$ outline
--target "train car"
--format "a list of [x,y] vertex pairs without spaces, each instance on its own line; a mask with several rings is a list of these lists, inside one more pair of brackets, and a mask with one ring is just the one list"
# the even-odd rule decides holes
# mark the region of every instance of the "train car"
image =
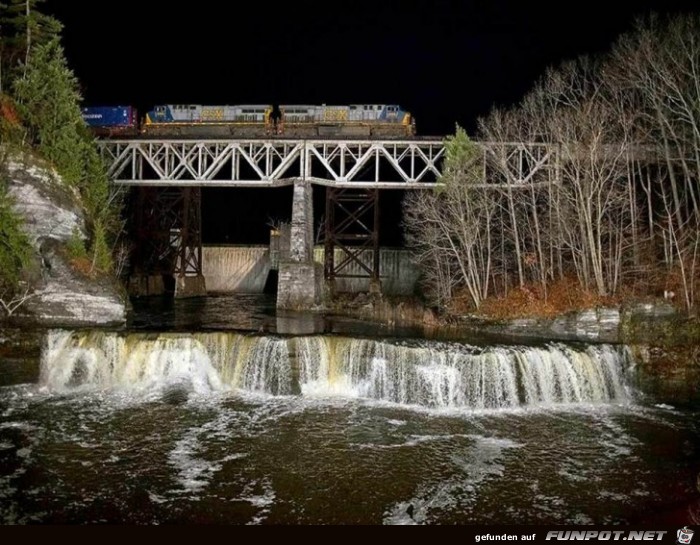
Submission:
[[415,126],[412,116],[397,105],[369,104],[342,106],[330,106],[325,104],[320,106],[312,105],[281,105],[278,132],[288,136],[315,137],[410,137],[415,136]]
[[120,136],[135,136],[139,134],[139,123],[137,110],[131,106],[101,106],[97,107],[86,107],[81,109],[82,117],[86,124],[96,136],[103,136],[107,137]]
[[237,105],[231,106],[179,105],[158,105],[152,110],[146,113],[141,129],[142,134],[149,136],[172,136],[195,137],[253,137],[268,136],[274,134],[274,123],[272,119],[273,108],[269,105]]

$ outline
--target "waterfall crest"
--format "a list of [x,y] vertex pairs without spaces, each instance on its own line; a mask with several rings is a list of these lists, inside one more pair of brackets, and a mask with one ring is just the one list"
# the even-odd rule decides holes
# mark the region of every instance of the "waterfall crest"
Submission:
[[439,408],[494,409],[578,403],[607,403],[628,399],[624,379],[627,357],[625,349],[608,345],[577,347],[559,344],[538,347],[502,346],[474,347],[462,344],[422,341],[411,344],[375,340],[320,336],[288,338],[243,335],[234,333],[169,333],[161,334],[57,331],[48,332],[42,356],[41,384],[53,391],[98,388],[146,388],[171,384],[183,384],[196,393],[233,389],[272,395],[334,396],[372,399],[399,404]]

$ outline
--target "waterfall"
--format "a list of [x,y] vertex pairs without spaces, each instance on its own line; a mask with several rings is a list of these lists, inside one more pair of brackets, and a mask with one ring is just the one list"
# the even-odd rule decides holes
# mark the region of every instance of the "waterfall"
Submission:
[[522,407],[542,407],[574,403],[606,403],[623,401],[628,397],[624,379],[627,356],[625,349],[608,345],[575,347],[557,343],[538,347],[516,346],[497,346],[475,347],[463,344],[428,341],[404,342],[319,336],[289,338],[241,335],[236,333],[170,333],[166,334],[50,331],[47,336],[42,356],[41,384],[51,390],[158,388],[176,384],[198,393],[230,389],[273,395],[289,395],[300,392],[305,397],[338,397],[371,399],[398,404],[438,408],[496,409]]
[[280,339],[223,333],[206,334],[128,334],[124,336],[109,332],[82,332],[50,331],[42,352],[40,384],[54,391],[97,388],[140,388],[144,389],[182,385],[199,394],[230,388],[238,388],[253,392],[281,395],[291,393],[291,372],[286,342]]
[[623,378],[623,369],[626,357],[624,350],[607,345],[589,346],[583,350],[552,343],[545,347],[502,346],[478,348],[459,344],[424,342],[417,347],[364,339],[344,339],[328,337],[308,337],[297,340],[297,349],[300,363],[299,380],[303,395],[322,396],[336,395],[351,397],[369,398],[403,404],[443,408],[467,407],[477,409],[510,408],[521,406],[545,406],[563,403],[599,403],[624,400],[627,396]]

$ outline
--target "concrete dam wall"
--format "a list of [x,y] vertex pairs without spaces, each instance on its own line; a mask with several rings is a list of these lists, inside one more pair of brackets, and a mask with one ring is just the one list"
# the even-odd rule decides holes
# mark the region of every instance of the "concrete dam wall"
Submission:
[[[262,293],[271,271],[271,264],[268,246],[203,246],[202,266],[208,293]],[[382,293],[389,295],[409,295],[414,292],[419,273],[415,265],[411,262],[409,252],[403,249],[383,248],[380,252],[380,269]],[[336,282],[336,291],[349,293],[369,291],[369,280],[361,278],[338,278]],[[343,274],[363,274],[362,269],[354,262],[343,270]],[[324,260],[324,249],[317,246],[314,250],[314,261],[322,264]],[[345,254],[340,249],[336,249],[336,263],[341,262]],[[368,250],[366,262],[370,263]]]
[[229,293],[263,293],[270,270],[269,248],[265,246],[203,246],[202,267],[208,292]]

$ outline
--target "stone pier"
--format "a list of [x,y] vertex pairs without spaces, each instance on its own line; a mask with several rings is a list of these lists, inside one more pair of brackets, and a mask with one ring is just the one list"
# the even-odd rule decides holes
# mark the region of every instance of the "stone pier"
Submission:
[[320,303],[322,272],[314,261],[313,248],[313,221],[312,188],[310,183],[299,179],[294,185],[292,218],[290,233],[289,252],[280,255],[277,299],[277,308],[299,310],[312,308]]

